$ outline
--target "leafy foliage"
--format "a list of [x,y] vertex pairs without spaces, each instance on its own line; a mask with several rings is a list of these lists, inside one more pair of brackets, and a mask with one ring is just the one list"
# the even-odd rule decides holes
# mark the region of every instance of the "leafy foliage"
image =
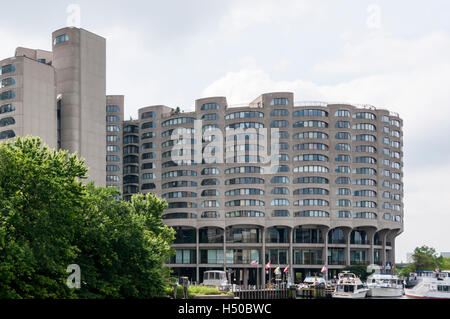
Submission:
[[[111,188],[96,187],[91,183],[84,185],[83,181],[87,176],[87,169],[82,160],[66,152],[53,150],[42,144],[40,138],[28,137],[0,145],[0,298],[122,298],[126,297],[143,298],[163,295],[169,272],[162,264],[171,254],[170,246],[174,238],[174,230],[162,224],[161,214],[166,206],[165,202],[150,194],[134,196],[130,202],[116,201],[117,191]],[[65,285],[68,274],[65,270],[69,264],[78,264],[81,269],[82,289],[70,289]]]

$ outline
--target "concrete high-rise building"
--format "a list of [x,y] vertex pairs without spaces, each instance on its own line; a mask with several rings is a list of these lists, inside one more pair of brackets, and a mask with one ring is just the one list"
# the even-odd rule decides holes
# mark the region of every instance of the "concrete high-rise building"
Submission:
[[54,69],[51,65],[52,56],[51,52],[21,48],[17,48],[15,56],[0,61],[0,79],[1,83],[0,88],[0,140],[21,136],[32,135],[39,136],[51,147],[57,147],[57,123],[56,100],[55,73]]
[[[0,61],[1,70],[0,75],[1,84],[0,91],[0,140],[29,135],[39,136],[51,147],[74,152],[84,158],[89,170],[89,180],[95,181],[97,185],[106,185],[106,170],[112,167],[106,166],[107,137],[105,128],[107,124],[106,97],[106,39],[85,30],[74,27],[66,27],[52,33],[52,52],[19,47],[13,57]],[[118,127],[123,119],[123,99],[117,98],[120,109],[118,113],[119,118]],[[115,185],[121,188],[120,179]]]
[[[167,200],[168,206],[163,216],[165,223],[176,230],[175,255],[169,264],[178,275],[187,275],[192,280],[201,282],[203,271],[212,269],[231,270],[236,283],[260,284],[270,279],[264,268],[269,261],[273,267],[288,267],[291,276],[300,271],[305,275],[319,273],[325,263],[330,277],[347,265],[360,264],[377,264],[381,266],[395,262],[395,239],[403,230],[402,121],[397,114],[370,106],[360,106],[313,102],[294,102],[293,93],[280,92],[261,95],[247,106],[229,107],[224,96],[196,100],[195,112],[182,112],[162,105],[140,108],[138,119],[124,124],[124,164],[133,166],[133,170],[124,167],[124,198],[128,199],[134,192],[152,192]],[[240,133],[223,138],[235,129],[243,129]],[[197,156],[211,153],[213,161]],[[270,140],[260,132],[267,128]],[[182,160],[175,158],[181,154],[190,155]],[[267,159],[276,164],[267,169]]]
[[106,135],[105,128],[106,108],[106,42],[104,38],[83,29],[72,27],[68,27],[54,31],[52,35],[53,51],[53,66],[56,71],[56,83],[57,93],[61,98],[61,148],[73,152],[84,158],[89,170],[89,180],[94,180],[99,185],[105,185],[106,181],[105,161],[106,155]]
[[108,95],[106,98],[106,162],[106,186],[113,186],[118,190],[122,191],[122,174],[123,170],[122,165],[122,147],[123,143],[122,132],[122,124],[124,120],[124,95]]

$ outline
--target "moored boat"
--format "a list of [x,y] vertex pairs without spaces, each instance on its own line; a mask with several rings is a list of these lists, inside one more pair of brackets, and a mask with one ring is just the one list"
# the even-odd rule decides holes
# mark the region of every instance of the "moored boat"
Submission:
[[397,275],[379,273],[375,273],[370,275],[367,279],[367,285],[369,289],[367,296],[376,297],[401,297],[403,294],[403,282]]
[[358,299],[365,298],[369,290],[357,276],[353,273],[345,271],[338,274],[338,282],[336,286],[335,290],[332,294],[332,298],[339,298]]
[[413,288],[409,289],[405,289],[405,293],[406,297],[410,298],[437,299],[450,299],[450,277],[445,273],[436,273],[434,277],[422,277],[419,281]]

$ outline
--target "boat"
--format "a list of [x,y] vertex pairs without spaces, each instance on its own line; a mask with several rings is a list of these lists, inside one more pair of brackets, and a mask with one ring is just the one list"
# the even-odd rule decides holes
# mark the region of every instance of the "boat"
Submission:
[[448,273],[440,273],[436,272],[434,277],[424,276],[420,278],[418,283],[414,287],[410,289],[405,289],[405,294],[407,298],[416,299],[416,298],[431,299],[450,299],[450,278]]
[[411,288],[418,284],[423,278],[431,278],[436,275],[434,271],[414,271],[416,272],[409,273],[409,275],[407,281],[406,288]]
[[205,286],[211,286],[216,287],[222,290],[227,289],[230,287],[227,277],[227,273],[224,271],[214,270],[210,270],[212,271],[205,271],[203,274],[203,280],[202,284]]
[[338,282],[336,286],[335,290],[332,294],[332,298],[341,298],[358,299],[365,298],[369,290],[366,285],[364,285],[362,281],[353,273],[346,271],[343,272],[338,274]]
[[376,297],[401,297],[403,294],[403,282],[398,276],[390,274],[379,273],[375,273],[370,275],[367,279],[367,285],[369,289],[367,296]]

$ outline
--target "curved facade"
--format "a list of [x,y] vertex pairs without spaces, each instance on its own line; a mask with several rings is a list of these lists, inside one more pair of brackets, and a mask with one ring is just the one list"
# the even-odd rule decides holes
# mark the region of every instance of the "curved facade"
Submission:
[[[269,279],[263,267],[270,261],[272,266],[289,267],[290,275],[300,271],[304,275],[317,272],[326,264],[331,277],[338,269],[350,264],[377,264],[382,266],[395,261],[395,237],[403,231],[402,121],[397,114],[369,106],[312,102],[295,103],[293,94],[281,92],[261,95],[247,106],[229,107],[224,96],[196,100],[195,112],[180,112],[164,106],[145,107],[139,110],[139,150],[140,154],[139,191],[155,193],[168,201],[168,206],[163,216],[165,223],[176,228],[177,238],[173,248],[178,251],[168,264],[179,273],[189,276],[191,280],[201,281],[203,270],[227,268],[233,271],[233,281],[244,284],[261,284]],[[183,154],[182,160],[175,156]]]

